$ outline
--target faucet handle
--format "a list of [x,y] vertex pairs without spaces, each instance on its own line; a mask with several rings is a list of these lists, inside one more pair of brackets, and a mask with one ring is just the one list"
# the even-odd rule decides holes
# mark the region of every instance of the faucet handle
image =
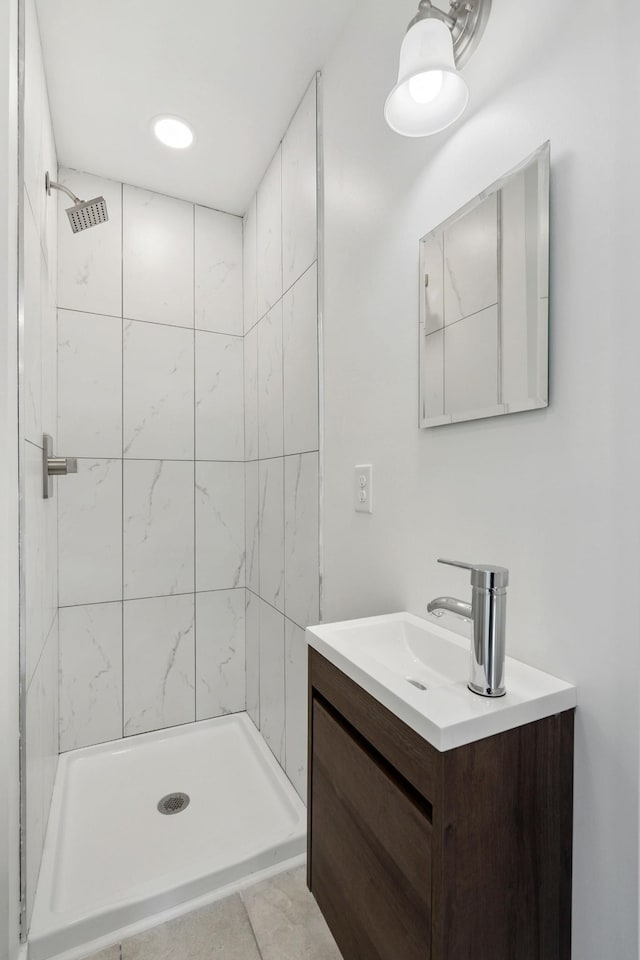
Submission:
[[507,568],[491,564],[472,564],[459,561],[438,558],[438,563],[454,566],[471,571],[471,585],[487,589],[503,589],[507,587],[509,580],[509,572]]

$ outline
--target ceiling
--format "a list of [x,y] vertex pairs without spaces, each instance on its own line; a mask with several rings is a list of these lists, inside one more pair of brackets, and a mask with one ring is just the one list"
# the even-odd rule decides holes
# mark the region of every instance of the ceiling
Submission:
[[[310,80],[324,62],[357,0],[175,0],[36,0],[59,164],[82,170],[242,215]],[[163,147],[151,133],[151,120],[161,113],[182,116],[196,132],[193,146],[182,152]]]

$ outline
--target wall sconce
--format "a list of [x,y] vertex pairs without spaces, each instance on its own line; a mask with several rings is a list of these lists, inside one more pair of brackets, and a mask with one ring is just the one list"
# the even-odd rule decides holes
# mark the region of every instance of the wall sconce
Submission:
[[409,25],[401,47],[398,80],[386,101],[384,113],[387,124],[396,132],[407,137],[424,137],[440,132],[455,122],[463,114],[469,99],[469,89],[458,69],[472,54],[480,40],[490,14],[491,0],[450,0],[450,9],[447,13],[434,6],[430,0],[420,0],[418,12]]

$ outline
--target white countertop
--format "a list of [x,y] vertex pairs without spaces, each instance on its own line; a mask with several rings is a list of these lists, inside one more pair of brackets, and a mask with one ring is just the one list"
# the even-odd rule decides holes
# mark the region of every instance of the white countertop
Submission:
[[[574,686],[512,658],[506,658],[506,696],[496,699],[481,697],[467,689],[470,653],[468,641],[443,627],[408,613],[401,613],[309,627],[305,632],[308,644],[440,751],[446,751],[573,708],[577,705],[577,691]],[[426,686],[426,690],[417,689],[408,681],[413,678]]]

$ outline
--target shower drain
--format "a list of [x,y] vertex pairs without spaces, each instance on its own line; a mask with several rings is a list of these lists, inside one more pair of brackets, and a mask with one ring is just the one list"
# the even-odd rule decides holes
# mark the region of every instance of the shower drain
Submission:
[[190,797],[184,793],[176,792],[178,793],[171,793],[165,796],[158,802],[157,807],[158,811],[164,815],[173,815],[184,811],[190,802]]

